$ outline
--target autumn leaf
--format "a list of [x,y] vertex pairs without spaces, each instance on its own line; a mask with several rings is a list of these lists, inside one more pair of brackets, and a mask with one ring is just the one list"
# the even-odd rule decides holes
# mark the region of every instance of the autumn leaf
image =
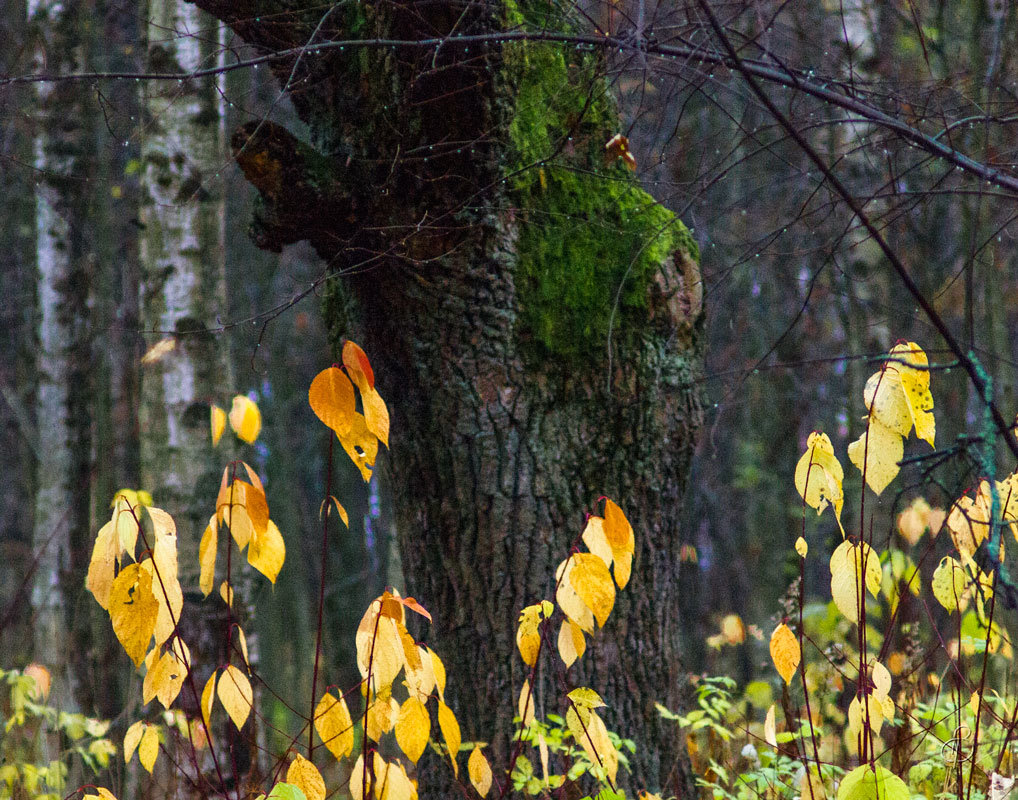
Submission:
[[806,448],[797,465],[794,479],[796,488],[806,504],[816,510],[819,516],[829,504],[833,507],[836,519],[840,529],[841,525],[840,517],[844,502],[844,496],[842,487],[843,470],[834,453],[833,445],[826,434],[819,432],[812,432],[808,438]]
[[884,767],[878,765],[871,769],[871,764],[865,763],[853,769],[841,778],[836,800],[909,800],[911,794],[907,784]]
[[231,427],[237,436],[243,441],[249,444],[254,443],[258,437],[262,426],[261,413],[256,404],[246,395],[236,395],[233,399],[228,419]]
[[213,403],[210,408],[210,424],[212,443],[214,447],[217,446],[225,429],[227,418],[225,411]]
[[242,728],[251,710],[253,702],[253,693],[249,680],[239,668],[233,665],[228,665],[219,678],[217,690],[220,701],[238,730]]
[[324,744],[336,759],[340,759],[348,755],[352,752],[354,744],[353,723],[345,700],[341,697],[337,698],[327,691],[318,703],[314,713],[314,723],[316,731]]
[[117,800],[116,796],[108,789],[103,787],[96,787],[97,794],[91,794],[87,793],[83,795],[83,800]]
[[934,403],[930,387],[930,373],[928,367],[928,359],[924,351],[914,341],[892,347],[889,357],[903,360],[907,364],[897,364],[901,388],[904,394],[907,408],[918,438],[923,439],[933,447],[935,439],[935,420],[932,411]]
[[322,775],[312,762],[298,754],[287,769],[286,782],[299,788],[304,794],[307,800],[325,800],[326,794],[326,787]]
[[563,619],[559,632],[557,643],[558,651],[567,669],[584,654],[586,645],[583,631],[569,619]]
[[380,613],[384,595],[370,603],[356,631],[355,640],[358,667],[362,678],[367,678],[370,670],[372,690],[377,692],[381,687],[390,686],[404,666],[405,658],[404,650],[397,621],[391,617]]
[[159,362],[176,348],[177,339],[174,335],[161,339],[149,347],[140,360],[141,365],[147,366]]
[[355,384],[359,387],[374,388],[375,382],[374,374],[369,360],[363,349],[353,341],[347,340],[344,344],[342,355],[343,363]]
[[139,761],[146,770],[151,774],[158,756],[159,742],[158,728],[153,725],[146,725],[139,744],[138,745],[138,751]]
[[263,533],[254,532],[248,552],[248,562],[274,584],[285,560],[285,542],[275,523],[269,520],[266,529]]
[[898,465],[904,454],[902,437],[876,419],[871,419],[866,432],[848,446],[849,459],[865,476],[866,482],[878,496],[897,475],[900,469]]
[[636,161],[629,148],[629,142],[628,138],[621,134],[616,134],[605,144],[605,150],[606,162],[609,164],[621,158],[630,170],[635,171],[637,167]]
[[398,745],[408,758],[416,764],[427,745],[429,739],[431,724],[430,717],[424,704],[416,697],[412,696],[405,701],[400,708],[395,725],[395,736]]
[[529,666],[536,664],[541,645],[541,639],[539,627],[544,614],[543,604],[537,603],[526,607],[521,611],[516,636],[517,647],[524,662]]
[[799,536],[796,541],[794,546],[797,553],[801,558],[806,558],[808,551],[808,545],[805,539],[801,536]]
[[610,574],[602,559],[591,553],[574,553],[570,558],[563,580],[570,583],[585,606],[591,610],[600,627],[604,625],[613,607],[615,599],[615,587]]
[[940,562],[933,575],[931,585],[934,596],[943,607],[950,612],[966,608],[968,601],[968,590],[971,579],[964,566],[952,557],[945,556]]
[[109,603],[109,611],[114,632],[136,667],[140,666],[144,658],[154,631],[159,610],[159,604],[152,591],[152,575],[137,564],[131,564],[124,568],[113,582],[111,589]]
[[775,749],[778,747],[776,727],[776,714],[774,704],[771,704],[765,716],[764,729],[764,741],[770,746]]
[[624,589],[630,580],[632,562],[635,546],[635,538],[633,529],[619,506],[611,500],[606,497],[605,502],[605,513],[603,527],[605,536],[611,549],[614,562],[614,577],[619,589]]
[[201,695],[200,706],[202,717],[206,727],[209,727],[211,723],[211,713],[215,694],[218,672],[214,671],[207,680]]
[[345,373],[340,368],[330,367],[320,372],[313,380],[309,389],[308,401],[312,409],[322,422],[341,437],[349,431],[352,423],[356,405],[353,386]]
[[776,627],[771,636],[769,648],[772,660],[779,674],[788,685],[789,685],[799,665],[801,658],[801,650],[796,635],[782,622]]
[[438,718],[439,726],[446,744],[453,769],[454,775],[458,775],[457,755],[460,747],[461,739],[460,727],[452,710],[443,702],[439,700],[438,707]]
[[438,655],[431,649],[427,648],[430,658],[433,672],[435,680],[435,684],[439,694],[439,698],[444,701],[444,691],[446,684],[446,670],[442,661]]
[[878,595],[881,587],[883,574],[877,553],[864,541],[856,545],[849,541],[844,541],[833,553],[830,562],[832,599],[839,610],[850,622],[858,622],[860,605],[863,601],[859,594],[867,589],[874,597]]
[[535,702],[529,681],[525,679],[519,695],[517,707],[518,713],[522,726],[525,728],[534,722],[535,716],[534,708]]
[[218,544],[218,516],[212,515],[199,543],[199,562],[200,566],[199,587],[206,598],[210,594],[214,585],[214,578]]
[[486,796],[491,787],[493,776],[488,762],[481,750],[481,745],[475,745],[468,759],[468,773],[471,783],[481,797]]
[[567,726],[577,742],[581,745],[592,762],[600,767],[611,781],[615,781],[618,765],[618,754],[610,740],[607,729],[601,719],[594,711],[585,709],[575,703],[567,711],[566,720]]
[[918,497],[898,516],[897,521],[898,532],[911,546],[915,546],[924,533],[929,529],[931,536],[936,536],[946,519],[946,515],[942,508],[932,508],[924,498]]

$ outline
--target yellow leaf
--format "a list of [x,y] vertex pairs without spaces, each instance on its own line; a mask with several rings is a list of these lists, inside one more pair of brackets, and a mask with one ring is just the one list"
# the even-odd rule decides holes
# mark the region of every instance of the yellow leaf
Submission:
[[923,350],[913,341],[893,347],[889,357],[900,359],[917,368],[900,364],[896,364],[900,377],[900,382],[906,401],[907,407],[918,437],[927,441],[931,446],[935,446],[935,420],[932,411],[934,403],[930,388],[930,375],[927,356]]
[[633,529],[619,506],[611,500],[606,498],[604,523],[603,524],[605,536],[611,548],[614,561],[614,576],[619,589],[624,589],[630,578],[632,560],[635,548],[635,539]]
[[764,741],[771,747],[776,749],[778,745],[776,730],[776,722],[775,705],[771,704],[766,714],[764,726]]
[[871,419],[867,431],[862,434],[859,439],[849,445],[848,454],[851,461],[865,476],[866,482],[875,493],[879,495],[899,472],[898,462],[903,458],[903,440],[901,436],[875,419]]
[[52,680],[50,671],[44,665],[37,663],[31,663],[22,670],[22,675],[31,678],[34,683],[34,685],[29,694],[31,698],[37,702],[44,702],[49,696]]
[[116,559],[119,544],[115,527],[112,521],[102,527],[99,531],[94,544],[86,579],[86,587],[93,595],[98,603],[103,609],[108,610],[110,593],[114,579]]
[[175,349],[177,342],[176,336],[170,336],[162,339],[150,346],[140,359],[140,363],[147,366],[158,362]]
[[519,695],[518,704],[518,715],[521,721],[522,726],[526,727],[533,723],[535,718],[535,701],[530,687],[529,680],[525,679]]
[[806,450],[801,457],[796,467],[794,481],[797,490],[807,505],[817,510],[818,516],[830,504],[833,508],[840,528],[840,517],[844,501],[842,485],[843,469],[834,454],[833,446],[827,434],[813,431],[808,438]]
[[97,794],[86,794],[83,796],[83,800],[117,800],[117,799],[110,790],[103,787],[96,787]]
[[441,699],[438,705],[438,720],[440,729],[447,746],[454,773],[458,777],[457,755],[460,747],[461,739],[460,727],[452,711]]
[[249,680],[240,669],[233,665],[228,665],[220,677],[218,685],[218,694],[220,701],[237,728],[242,728],[250,712],[253,701],[253,694]]
[[975,498],[965,494],[952,505],[946,524],[954,543],[964,562],[971,560],[981,543],[986,540],[989,534],[992,511],[992,496],[989,482],[984,480],[980,484]]
[[330,495],[328,500],[323,502],[320,511],[320,517],[325,514],[327,504],[330,503],[335,507],[337,512],[347,528],[349,528],[349,517],[346,510],[333,495]]
[[797,538],[795,545],[795,551],[799,554],[801,558],[806,558],[808,551],[808,545],[805,539],[801,536]]
[[556,570],[556,601],[564,614],[584,631],[589,634],[594,634],[594,615],[590,608],[585,604],[568,578],[567,569],[571,571],[573,558],[572,556],[559,564]]
[[390,686],[404,666],[405,653],[396,620],[381,613],[382,598],[378,598],[371,602],[358,627],[355,637],[358,667],[362,678],[367,678],[370,670],[372,691],[379,691],[380,687]]
[[[883,576],[877,553],[864,541],[856,545],[849,541],[844,541],[833,553],[830,561],[832,597],[838,609],[850,622],[858,622],[861,601],[860,592],[867,590],[876,597],[880,590]],[[865,577],[861,578],[863,571],[863,564],[865,564]]]
[[970,582],[970,577],[962,564],[950,557],[944,556],[933,575],[931,588],[935,597],[942,606],[950,612],[966,608],[968,601],[968,590]]
[[399,713],[399,706],[391,695],[392,686],[385,686],[380,689],[368,709],[366,724],[367,735],[369,739],[379,741],[384,734],[392,730]]
[[326,794],[326,787],[322,775],[312,762],[302,756],[298,753],[286,772],[286,782],[292,784],[302,790],[308,800],[325,800]]
[[147,651],[149,641],[153,634],[159,609],[159,604],[152,591],[152,576],[148,571],[141,569],[138,564],[132,564],[125,567],[113,582],[110,593],[109,610],[114,631],[125,650],[136,666],[140,665]]
[[521,610],[516,636],[516,643],[522,658],[529,667],[535,665],[540,651],[541,641],[539,627],[542,617],[542,604],[533,604]]
[[417,644],[417,661],[415,666],[408,661],[405,665],[405,676],[410,691],[424,702],[435,688],[436,680],[431,656],[428,650]]
[[355,399],[354,390],[349,378],[340,368],[330,367],[319,373],[313,380],[309,389],[308,400],[312,409],[322,422],[341,436],[349,432],[355,412]]
[[429,714],[424,704],[416,697],[409,697],[400,708],[395,726],[395,737],[398,745],[408,758],[416,764],[422,754],[429,740],[431,723]]
[[204,596],[208,596],[214,586],[214,577],[218,543],[218,517],[213,514],[201,538],[199,546],[199,557],[200,569],[199,586]]
[[146,725],[138,747],[138,752],[139,760],[143,767],[151,774],[158,756],[159,748],[159,738],[157,726],[152,725]]
[[901,383],[898,365],[889,363],[881,370],[871,375],[864,388],[864,400],[868,413],[868,423],[878,422],[901,437],[907,437],[912,427],[912,419]]
[[162,705],[168,709],[180,692],[187,674],[187,669],[172,651],[167,651],[153,663],[147,672],[143,684],[143,702],[147,704],[153,697],[157,697]]
[[568,669],[577,659],[581,658],[585,650],[585,639],[582,630],[568,619],[564,619],[561,625],[557,642],[559,654]]
[[233,398],[231,410],[229,414],[229,420],[231,427],[239,438],[250,445],[258,438],[262,424],[261,415],[257,406],[251,399],[244,395],[238,395]]
[[315,729],[322,741],[336,759],[340,759],[350,754],[354,746],[353,723],[345,700],[341,697],[337,698],[330,693],[326,692],[315,709],[314,718]]
[[614,782],[618,766],[618,754],[611,742],[605,724],[594,711],[579,711],[575,705],[568,709],[566,717],[567,725],[576,740],[583,748],[592,762],[601,767],[610,780]]
[[217,675],[215,670],[210,676],[205,685],[202,692],[200,705],[202,717],[207,728],[211,723],[211,712],[214,699]]
[[370,479],[377,455],[379,442],[376,436],[368,430],[365,418],[362,414],[355,412],[351,418],[349,430],[341,435],[337,434],[339,440],[345,451],[361,473],[363,480],[367,483]]
[[487,760],[481,751],[481,745],[475,745],[468,759],[468,773],[471,783],[475,789],[482,797],[486,796],[491,787],[493,776]]
[[285,560],[285,543],[281,534],[273,521],[269,520],[264,533],[254,532],[248,552],[248,563],[268,578],[274,584]]
[[582,540],[590,552],[599,557],[607,567],[611,567],[614,557],[604,529],[604,519],[598,516],[591,515],[588,519],[582,535]]
[[427,648],[431,658],[433,674],[434,674],[436,687],[438,691],[440,699],[444,701],[444,689],[446,685],[446,672],[444,664],[437,654],[431,648]]
[[225,411],[217,405],[213,404],[210,409],[210,425],[212,442],[213,446],[217,446],[225,429],[227,419]]
[[898,516],[897,523],[898,530],[901,535],[910,545],[915,546],[926,530],[930,530],[932,536],[936,535],[945,519],[944,511],[940,509],[932,509],[927,501],[923,497],[918,497]]
[[238,636],[238,642],[243,660],[249,674],[250,674],[250,662],[248,648],[245,634],[238,624],[236,628],[237,638]]
[[365,423],[367,430],[375,436],[387,447],[390,427],[390,420],[386,405],[384,401],[376,389],[370,388],[365,391],[362,387],[361,395],[364,412]]
[[124,736],[123,749],[125,763],[129,762],[143,735],[145,728],[145,722],[138,720],[130,725]]
[[615,587],[610,573],[602,560],[592,553],[575,553],[571,556],[565,579],[569,581],[582,601],[592,612],[599,625],[604,625],[613,607],[615,599]]
[[773,663],[786,684],[789,684],[799,665],[801,657],[801,650],[795,634],[782,622],[776,627],[771,636],[769,648]]

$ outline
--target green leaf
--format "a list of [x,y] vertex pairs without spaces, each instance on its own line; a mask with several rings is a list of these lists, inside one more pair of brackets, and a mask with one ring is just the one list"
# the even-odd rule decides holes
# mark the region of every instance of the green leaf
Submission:
[[885,768],[878,765],[873,771],[868,764],[864,764],[849,772],[842,780],[837,793],[837,800],[910,800],[910,792],[905,782]]
[[305,793],[299,787],[290,783],[282,782],[275,785],[269,793],[267,800],[307,800]]

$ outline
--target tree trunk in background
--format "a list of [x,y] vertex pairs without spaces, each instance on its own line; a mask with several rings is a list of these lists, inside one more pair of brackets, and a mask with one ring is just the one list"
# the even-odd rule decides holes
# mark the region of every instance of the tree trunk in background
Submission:
[[[237,591],[232,613],[220,599],[219,586],[224,576],[222,556],[213,594],[203,600],[198,590],[198,542],[214,510],[221,473],[234,451],[232,434],[226,433],[217,452],[212,446],[209,428],[210,403],[227,404],[235,389],[224,337],[213,331],[227,315],[225,284],[225,207],[219,171],[224,163],[225,104],[217,79],[145,84],[140,258],[141,266],[141,328],[149,333],[148,345],[172,335],[176,347],[159,361],[143,367],[140,395],[140,485],[152,493],[154,504],[170,513],[177,526],[179,574],[186,600],[181,616],[181,634],[192,650],[192,674],[177,703],[192,717],[197,716],[197,693],[214,670],[231,660],[230,632],[233,621],[247,625],[243,605],[246,590],[243,560],[234,555],[232,580]],[[187,72],[220,63],[224,52],[216,24],[193,6],[172,0],[149,0],[147,47],[149,70]],[[220,767],[213,770],[205,750],[195,762],[189,742],[180,739],[179,763],[191,778],[178,784],[179,797],[195,792],[232,790],[250,766],[251,751],[245,740],[254,726],[250,721],[241,734],[228,722],[220,731],[217,720],[214,734]],[[217,783],[221,775],[227,786],[204,787],[203,777]],[[220,535],[220,553],[233,542]]]
[[[87,179],[95,163],[94,110],[88,100],[87,88],[73,83],[38,84],[35,162],[39,177],[36,187],[36,254],[38,273],[38,382],[36,416],[38,437],[33,551],[38,561],[33,592],[35,616],[35,658],[47,665],[85,708],[92,709],[96,687],[87,668],[89,609],[82,606],[80,578],[90,555],[91,400],[92,394],[89,294],[96,263],[86,235],[93,184]],[[78,2],[30,2],[29,18],[34,27],[38,67],[53,72],[71,72],[84,66],[90,33],[86,4]]]
[[[269,250],[307,238],[337,273],[352,272],[348,284],[359,304],[365,346],[393,415],[393,481],[408,591],[420,599],[436,618],[427,638],[449,666],[449,696],[462,722],[464,739],[492,741],[494,762],[504,768],[516,697],[527,671],[514,648],[519,608],[552,594],[556,570],[603,493],[618,500],[635,526],[638,546],[634,576],[575,679],[602,691],[610,707],[607,726],[638,742],[630,784],[687,796],[691,790],[675,726],[660,720],[653,704],[680,705],[682,680],[678,610],[678,516],[693,440],[700,418],[697,373],[702,292],[694,245],[682,225],[635,186],[623,165],[604,166],[604,148],[619,124],[591,56],[551,44],[464,47],[449,43],[439,49],[329,51],[273,66],[314,140],[312,148],[273,123],[249,123],[233,135],[235,157],[263,197],[253,234]],[[537,2],[504,8],[453,4],[344,6],[325,12],[264,0],[198,2],[264,52],[358,34],[399,39],[485,32],[544,18],[553,9]],[[543,712],[565,710],[558,683],[547,676]],[[424,793],[442,797],[444,779],[437,770],[421,779]],[[326,320],[334,334],[340,330],[341,304],[326,299]]]
[[[5,197],[0,223],[0,249],[5,255],[0,277],[0,351],[5,355],[0,360],[0,447],[8,465],[0,496],[0,649],[4,654],[0,667],[8,668],[28,661],[32,645],[29,571],[32,567],[34,492],[36,462],[35,403],[36,339],[35,204],[27,169],[9,168],[5,165],[31,165],[33,160],[30,115],[33,89],[8,87],[0,96],[0,119],[5,119],[0,139],[0,196]],[[14,74],[31,66],[24,0],[3,0],[0,4],[0,39],[8,44],[0,50],[0,74]]]

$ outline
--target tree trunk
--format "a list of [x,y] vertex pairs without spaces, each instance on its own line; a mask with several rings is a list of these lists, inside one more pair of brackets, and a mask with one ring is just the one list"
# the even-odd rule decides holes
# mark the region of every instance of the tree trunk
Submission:
[[[145,137],[142,147],[141,327],[152,332],[148,345],[172,336],[175,347],[161,359],[143,367],[140,395],[140,485],[151,492],[154,504],[170,513],[177,527],[179,577],[186,596],[178,630],[190,648],[193,668],[176,705],[192,718],[198,717],[198,694],[214,670],[236,659],[230,643],[234,622],[246,626],[246,584],[241,559],[234,558],[231,579],[235,592],[232,611],[220,597],[221,569],[208,599],[197,592],[199,572],[198,543],[212,513],[222,471],[235,450],[228,435],[214,451],[210,435],[210,404],[224,405],[235,392],[225,338],[214,330],[227,315],[225,284],[225,209],[222,185],[216,173],[224,161],[225,105],[219,79],[209,78],[178,83],[144,85]],[[223,42],[214,22],[193,6],[174,0],[150,0],[148,7],[148,66],[150,70],[188,72],[224,62]],[[253,719],[239,735],[232,723],[216,724],[212,735],[216,746],[215,764],[207,750],[195,753],[190,742],[177,736],[178,764],[187,776],[177,784],[177,797],[204,796],[209,792],[234,792],[251,765]],[[233,546],[221,534],[220,547]],[[258,652],[252,636],[251,650]]]
[[[690,786],[675,727],[660,720],[653,703],[681,704],[677,519],[700,408],[696,385],[702,293],[695,245],[683,225],[641,190],[621,163],[605,165],[605,144],[618,129],[596,56],[549,43],[465,46],[447,42],[436,50],[408,48],[334,50],[273,63],[314,140],[313,148],[274,123],[249,123],[233,134],[234,156],[262,196],[252,235],[269,250],[306,238],[346,281],[359,306],[363,340],[393,414],[393,480],[407,586],[436,618],[428,638],[449,668],[449,691],[467,740],[492,741],[494,762],[505,768],[516,698],[527,671],[515,650],[516,621],[521,606],[552,597],[556,570],[604,493],[619,502],[636,528],[638,547],[632,582],[570,682],[589,684],[606,697],[608,727],[637,742],[632,778],[620,782],[688,796]],[[502,7],[429,4],[336,7],[324,17],[271,2],[197,0],[251,43],[269,52],[353,35],[399,39],[481,33],[544,19],[551,8],[536,2]],[[338,333],[344,304],[333,282],[325,301],[326,322]],[[546,672],[544,711],[564,712],[561,686]],[[421,788],[432,797],[445,791],[428,776]]]
[[[34,535],[33,550],[38,561],[33,589],[35,658],[53,669],[65,694],[57,697],[63,708],[79,703],[90,712],[94,705],[93,670],[88,666],[90,609],[80,604],[80,579],[90,553],[91,398],[93,389],[90,371],[89,293],[95,266],[86,233],[86,211],[92,201],[92,185],[86,178],[95,162],[93,115],[86,90],[71,83],[40,84],[34,159],[39,178],[36,188],[36,255],[38,274],[38,381],[36,411],[37,448]],[[77,2],[30,2],[29,14],[36,38],[36,57],[41,68],[57,73],[74,71],[83,65],[89,36],[82,26],[85,8]]]

